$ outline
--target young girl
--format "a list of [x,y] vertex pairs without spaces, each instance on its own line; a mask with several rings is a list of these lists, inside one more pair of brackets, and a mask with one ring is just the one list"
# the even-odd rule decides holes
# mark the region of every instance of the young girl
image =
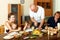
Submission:
[[17,26],[14,22],[12,25],[12,29],[14,30],[18,27]]
[[18,27],[17,24],[13,23],[12,24],[11,26],[13,30],[11,31],[17,31],[21,30],[21,27]]
[[24,30],[29,29],[31,25],[31,21],[27,21],[26,20],[25,25],[23,29]]

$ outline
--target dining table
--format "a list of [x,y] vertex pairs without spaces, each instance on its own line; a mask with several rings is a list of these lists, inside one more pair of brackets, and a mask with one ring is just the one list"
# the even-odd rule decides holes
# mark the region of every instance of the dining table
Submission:
[[[15,38],[15,37],[11,39],[9,39],[10,40],[60,40],[60,30],[57,34],[53,35],[44,34],[41,36],[37,36],[36,38],[32,38],[24,39],[24,37],[31,36],[30,32],[28,35],[23,35],[19,37]],[[0,34],[0,40],[8,40],[8,39],[4,39],[3,37],[7,34]]]

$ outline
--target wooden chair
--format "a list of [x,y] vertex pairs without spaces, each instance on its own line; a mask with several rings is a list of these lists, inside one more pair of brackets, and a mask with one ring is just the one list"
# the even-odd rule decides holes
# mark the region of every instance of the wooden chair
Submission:
[[4,25],[1,25],[0,28],[0,34],[4,34]]

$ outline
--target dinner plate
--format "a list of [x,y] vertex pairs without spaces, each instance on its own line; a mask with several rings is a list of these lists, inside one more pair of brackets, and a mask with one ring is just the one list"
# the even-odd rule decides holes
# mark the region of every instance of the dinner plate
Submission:
[[25,32],[30,32],[34,30],[31,29],[26,29]]
[[19,35],[19,33],[17,32],[12,32],[7,35],[12,36],[16,34]]
[[2,38],[6,39],[11,39],[15,37],[13,36],[6,36]]
[[42,31],[42,32],[46,33],[48,31],[44,29],[40,31]]
[[20,31],[19,34],[23,34],[24,32],[25,31]]

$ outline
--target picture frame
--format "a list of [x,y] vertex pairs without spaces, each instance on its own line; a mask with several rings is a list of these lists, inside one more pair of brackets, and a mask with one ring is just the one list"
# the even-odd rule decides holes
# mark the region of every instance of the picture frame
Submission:
[[25,3],[25,0],[20,0],[20,3],[23,4]]

